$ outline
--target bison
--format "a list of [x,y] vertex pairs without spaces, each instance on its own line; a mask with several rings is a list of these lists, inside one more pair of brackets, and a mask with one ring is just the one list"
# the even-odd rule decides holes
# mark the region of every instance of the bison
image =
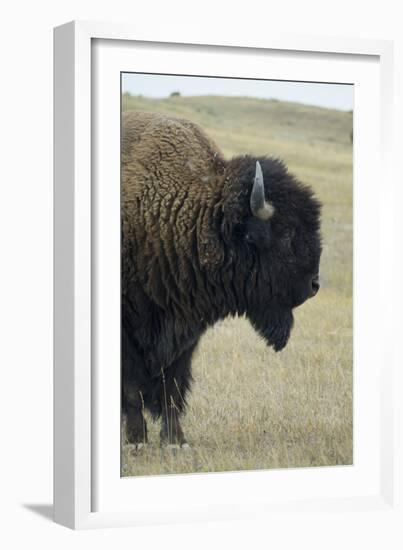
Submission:
[[127,440],[137,448],[147,441],[147,429],[143,411],[148,410],[154,418],[162,417],[161,444],[184,447],[188,446],[180,424],[180,415],[184,411],[192,379],[191,360],[199,339],[209,326],[228,316],[245,315],[268,345],[279,351],[287,345],[293,323],[293,310],[319,291],[319,264],[321,252],[320,221],[320,204],[309,187],[300,183],[287,169],[283,162],[273,157],[243,155],[227,160],[213,141],[199,126],[187,120],[157,114],[129,111],[122,116],[121,256],[121,312],[122,412],[126,420]]

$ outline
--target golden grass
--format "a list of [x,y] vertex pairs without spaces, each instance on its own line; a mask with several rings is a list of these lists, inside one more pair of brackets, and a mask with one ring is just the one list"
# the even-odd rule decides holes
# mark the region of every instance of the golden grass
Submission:
[[291,170],[303,181],[312,185],[323,204],[323,231],[324,247],[321,265],[322,288],[316,298],[309,301],[295,311],[295,324],[289,344],[283,352],[276,354],[264,344],[244,318],[228,319],[211,328],[202,339],[193,360],[194,386],[182,425],[192,449],[185,451],[173,451],[159,447],[159,425],[148,421],[150,444],[136,453],[123,446],[122,475],[140,475],[352,464],[352,150],[350,139],[352,117],[349,113],[282,102],[247,98],[200,97],[178,97],[161,100],[123,96],[123,107],[162,112],[188,118],[200,124],[216,141],[227,156],[241,153],[268,154],[283,158]]

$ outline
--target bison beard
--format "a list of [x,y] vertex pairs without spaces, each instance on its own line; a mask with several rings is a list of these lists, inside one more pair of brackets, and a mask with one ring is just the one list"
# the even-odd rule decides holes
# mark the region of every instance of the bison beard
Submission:
[[281,351],[286,345],[289,339],[293,323],[293,317],[292,310],[285,308],[278,304],[272,304],[264,313],[257,313],[256,317],[253,314],[249,316],[253,326],[258,333],[263,337],[268,345],[273,347],[273,349],[277,352]]
[[126,419],[128,442],[137,447],[148,440],[144,411],[148,410],[154,418],[161,417],[161,443],[171,445],[188,446],[178,419],[185,408],[191,381],[191,359],[200,337],[208,327],[230,315],[246,315],[256,330],[275,351],[283,350],[288,341],[293,323],[292,309],[312,296],[311,282],[315,279],[316,291],[320,252],[320,207],[310,189],[300,184],[279,160],[242,156],[226,161],[216,145],[200,128],[191,122],[148,113],[128,112],[123,115],[122,134],[122,246],[121,250],[122,312],[122,411]]

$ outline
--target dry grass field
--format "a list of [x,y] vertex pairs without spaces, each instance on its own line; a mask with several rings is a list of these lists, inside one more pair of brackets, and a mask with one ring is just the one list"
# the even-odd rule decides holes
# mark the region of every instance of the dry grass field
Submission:
[[242,97],[174,97],[158,100],[124,94],[122,108],[155,111],[187,118],[201,125],[215,140],[228,157],[239,153],[268,154],[282,158],[299,179],[312,185],[323,204],[323,252],[321,264],[321,290],[316,297],[295,310],[295,324],[288,346],[278,355],[264,344],[244,318],[228,319],[210,329],[202,339],[193,360],[194,384],[183,426],[192,449],[177,451],[161,448],[159,444],[159,425],[149,422],[149,444],[135,454],[123,445],[122,476],[158,474],[225,471],[351,464],[353,459],[352,432],[352,148],[350,140],[352,113],[277,101]]

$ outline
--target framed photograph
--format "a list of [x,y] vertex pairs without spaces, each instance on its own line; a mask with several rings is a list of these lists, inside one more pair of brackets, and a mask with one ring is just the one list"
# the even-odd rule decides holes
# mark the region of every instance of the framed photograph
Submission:
[[187,36],[150,36],[124,25],[72,22],[55,29],[55,318],[54,479],[55,521],[73,528],[262,517],[279,512],[326,511],[393,509],[394,490],[393,403],[393,349],[389,344],[391,307],[384,290],[393,286],[393,270],[381,267],[393,264],[392,89],[392,44],[386,41],[274,35],[261,41],[235,40],[229,44],[207,33],[203,44]]

